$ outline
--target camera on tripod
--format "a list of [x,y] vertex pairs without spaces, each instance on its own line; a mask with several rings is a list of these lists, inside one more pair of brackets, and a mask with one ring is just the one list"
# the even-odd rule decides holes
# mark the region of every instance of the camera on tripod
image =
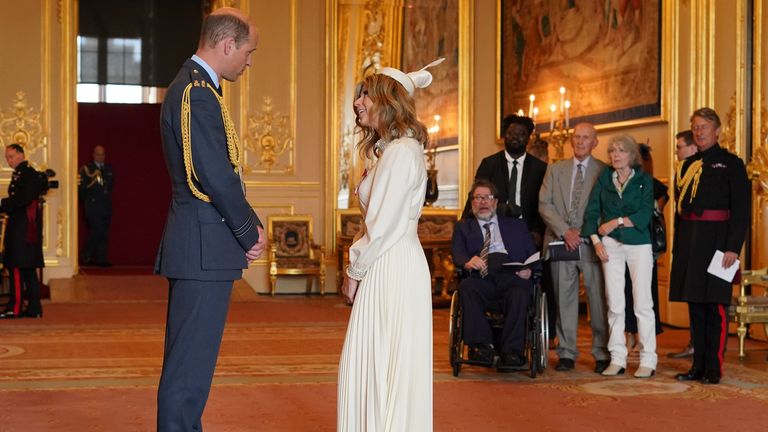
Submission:
[[56,176],[56,172],[50,168],[43,171],[38,171],[40,179],[41,185],[41,196],[46,194],[51,189],[55,189],[59,188],[59,180],[51,180]]

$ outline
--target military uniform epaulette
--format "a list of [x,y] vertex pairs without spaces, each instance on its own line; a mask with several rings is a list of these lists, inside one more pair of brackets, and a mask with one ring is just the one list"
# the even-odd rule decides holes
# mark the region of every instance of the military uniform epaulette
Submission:
[[195,87],[208,88],[217,100],[220,106],[226,137],[229,160],[235,172],[240,176],[240,166],[243,152],[235,128],[223,99],[214,86],[205,81],[199,71],[194,68],[190,71],[190,83],[186,85],[182,95],[181,110],[181,127],[183,159],[188,185],[193,195],[204,202],[211,202],[210,197],[198,189],[195,182],[199,182],[192,159],[192,148],[190,132],[191,122],[191,101],[190,92]]
[[194,87],[209,87],[210,85],[206,80],[204,76],[196,69],[191,69],[189,74],[190,78],[190,84]]

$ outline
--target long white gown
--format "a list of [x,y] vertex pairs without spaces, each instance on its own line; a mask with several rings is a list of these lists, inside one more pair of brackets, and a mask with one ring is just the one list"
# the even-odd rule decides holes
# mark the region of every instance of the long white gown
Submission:
[[385,146],[384,153],[359,186],[358,193],[365,221],[364,232],[350,248],[350,273],[362,277],[352,310],[340,362],[338,381],[337,430],[347,432],[410,431],[427,432],[433,429],[432,394],[432,326],[431,281],[427,262],[417,234],[417,226],[424,200],[427,178],[422,147],[416,140],[407,137],[394,140]]

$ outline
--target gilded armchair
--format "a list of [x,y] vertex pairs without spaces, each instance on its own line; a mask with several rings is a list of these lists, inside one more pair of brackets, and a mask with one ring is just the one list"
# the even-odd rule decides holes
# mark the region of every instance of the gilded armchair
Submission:
[[[768,289],[764,289],[762,295],[747,295],[747,286],[760,285],[768,288],[768,269],[764,268],[759,270],[748,270],[741,273],[740,293],[738,297],[735,297],[729,311],[734,322],[738,323],[737,334],[739,338],[739,359],[745,359],[744,341],[747,335],[747,324],[759,323],[763,323],[767,334],[768,334]],[[756,291],[752,288],[752,292]]]
[[269,262],[269,269],[271,288],[271,296],[275,295],[278,276],[306,276],[306,293],[311,294],[313,280],[317,278],[320,294],[324,295],[325,288],[324,247],[314,243],[312,233],[312,217],[308,215],[277,215],[268,217],[268,231],[271,235]]

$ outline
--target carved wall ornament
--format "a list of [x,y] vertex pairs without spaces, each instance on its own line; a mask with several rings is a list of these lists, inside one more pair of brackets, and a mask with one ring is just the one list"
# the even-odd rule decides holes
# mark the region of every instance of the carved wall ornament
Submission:
[[361,52],[363,61],[361,65],[362,77],[375,73],[382,67],[384,47],[385,28],[384,24],[385,14],[382,5],[382,0],[368,0],[365,6],[366,14],[366,19],[365,32],[361,48]]
[[48,137],[42,122],[42,116],[40,111],[29,107],[24,92],[18,91],[12,107],[4,112],[0,111],[0,145],[3,147],[15,143],[21,144],[24,148],[28,159],[38,148],[46,148],[48,144]]
[[57,212],[56,225],[56,233],[57,237],[56,244],[56,255],[60,257],[64,255],[64,219],[63,210],[60,206]]
[[736,94],[735,93],[730,97],[729,108],[727,112],[723,123],[721,127],[722,131],[718,140],[720,145],[725,148],[730,152],[738,155],[739,154],[736,143]]
[[253,152],[258,159],[254,167],[250,162],[245,164],[244,169],[245,173],[269,173],[294,174],[294,138],[291,133],[289,116],[274,112],[271,97],[265,97],[262,107],[262,111],[249,117],[244,146],[246,152]]

